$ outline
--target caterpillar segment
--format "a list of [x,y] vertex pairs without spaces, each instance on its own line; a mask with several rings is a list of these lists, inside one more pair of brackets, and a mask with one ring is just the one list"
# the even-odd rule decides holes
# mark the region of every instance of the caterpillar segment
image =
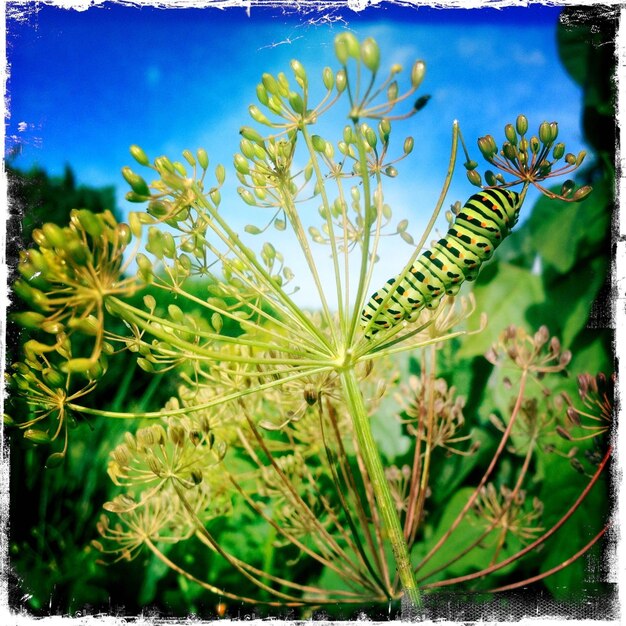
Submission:
[[471,196],[456,216],[445,237],[434,243],[430,249],[421,254],[403,278],[390,278],[381,289],[372,295],[361,313],[361,324],[364,329],[373,321],[366,335],[367,339],[381,330],[391,328],[403,320],[414,321],[424,307],[435,308],[444,294],[455,295],[463,282],[475,280],[482,264],[493,256],[494,251],[510,233],[518,219],[520,207],[519,194],[510,190],[494,188],[481,191]]

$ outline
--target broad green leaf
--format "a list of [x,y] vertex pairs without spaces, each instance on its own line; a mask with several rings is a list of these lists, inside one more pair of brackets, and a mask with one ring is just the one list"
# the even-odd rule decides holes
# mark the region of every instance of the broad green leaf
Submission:
[[484,354],[497,339],[500,333],[511,324],[527,327],[525,311],[529,306],[543,302],[545,297],[540,277],[514,265],[499,263],[493,263],[485,268],[474,290],[478,310],[486,312],[488,316],[488,326],[483,332],[465,337],[457,354],[457,358],[465,358]]

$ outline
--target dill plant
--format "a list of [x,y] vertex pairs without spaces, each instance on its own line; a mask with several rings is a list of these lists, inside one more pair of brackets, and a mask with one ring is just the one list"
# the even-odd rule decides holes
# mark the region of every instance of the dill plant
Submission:
[[[415,61],[403,92],[399,91],[403,69],[395,64],[383,76],[377,42],[341,33],[334,42],[340,70],[323,69],[321,101],[311,102],[308,73],[298,61],[291,62],[291,76],[264,74],[249,112],[255,125],[241,128],[240,152],[234,158],[239,197],[262,217],[239,233],[229,224],[229,208],[220,206],[225,167],[211,168],[206,150],[185,151],[180,162],[161,155],[151,160],[139,146],[131,146],[132,157],[149,175],[124,167],[129,201],[146,204],[146,211],[131,212],[127,224],[117,223],[110,212],[73,211],[68,227],[47,224],[33,233],[34,246],[22,253],[15,291],[31,308],[14,316],[32,334],[10,376],[17,413],[28,416],[15,422],[33,443],[62,443],[48,458],[49,467],[62,464],[76,422],[91,419],[133,419],[139,423],[112,452],[107,474],[121,489],[98,524],[102,539],[94,543],[110,560],[131,559],[146,549],[184,578],[227,600],[290,606],[384,602],[402,598],[406,616],[416,615],[422,608],[421,589],[470,582],[507,567],[554,534],[579,505],[575,502],[548,531],[540,525],[544,503],[526,498],[523,486],[537,450],[550,449],[575,462],[578,449],[562,452],[563,444],[606,432],[610,399],[594,400],[607,379],[581,378],[581,395],[588,410],[576,409],[574,401],[527,390],[530,379],[546,390],[545,378],[564,371],[571,356],[542,326],[534,336],[510,327],[486,357],[496,365],[508,364],[507,382],[516,391],[507,419],[492,418],[502,437],[477,485],[456,493],[460,505],[442,534],[425,531],[433,463],[444,455],[474,455],[479,443],[469,441],[462,399],[437,374],[437,353],[447,341],[479,330],[485,320],[467,324],[475,308],[471,294],[444,298],[440,304],[371,337],[359,317],[370,295],[380,237],[393,233],[415,247],[400,276],[406,275],[425,245],[442,208],[461,143],[469,182],[481,188],[483,181],[454,123],[449,167],[439,201],[419,242],[412,241],[405,221],[395,224],[383,192],[385,178],[398,176],[397,163],[414,150],[412,137],[393,147],[391,127],[417,112],[427,100],[416,95],[425,75],[425,62]],[[585,156],[566,153],[555,123],[541,123],[537,134],[528,135],[528,122],[522,114],[506,130],[501,147],[490,134],[477,140],[481,153],[493,168],[483,176],[487,187],[521,186],[521,201],[532,184],[548,196],[578,202],[590,192],[567,179],[558,195],[543,186],[543,180],[575,171]],[[232,514],[235,502],[243,502],[270,528],[276,547],[290,558],[309,559],[342,581],[334,589],[273,574],[270,563],[248,562],[222,546],[214,524]],[[127,413],[90,406],[89,395],[107,371],[107,363],[123,353],[155,376],[176,376],[178,391],[159,412]],[[370,422],[382,400],[395,393],[400,399],[399,419],[411,443],[410,464],[385,467]],[[205,579],[169,554],[168,545],[187,543],[189,553],[203,547],[260,589],[260,597],[249,597]],[[296,277],[271,239],[272,230],[289,232],[299,244],[309,276]],[[347,123],[338,142],[314,133],[319,118],[341,107]],[[487,565],[469,574],[450,576],[451,566],[488,544],[495,547]],[[509,485],[494,485],[495,468],[509,447],[515,449],[517,465]],[[318,311],[303,310],[293,298],[299,280],[308,282],[320,301]],[[401,352],[416,355],[421,374],[402,381],[395,359]],[[588,471],[588,493],[608,461],[609,449]],[[466,530],[455,554],[440,550],[460,526]],[[318,270],[319,254],[331,258],[331,276]],[[186,306],[159,303],[161,291]],[[128,332],[112,331],[111,318],[122,320]],[[130,300],[150,285],[140,307]]]

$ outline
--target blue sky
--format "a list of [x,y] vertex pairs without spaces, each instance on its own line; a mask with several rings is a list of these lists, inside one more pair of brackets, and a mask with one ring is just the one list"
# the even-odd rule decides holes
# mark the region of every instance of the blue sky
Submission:
[[[555,29],[560,9],[538,5],[528,8],[461,10],[399,7],[385,2],[357,14],[348,9],[304,12],[252,8],[250,16],[242,9],[170,9],[138,8],[109,4],[80,12],[40,5],[28,15],[9,18],[7,34],[9,110],[6,150],[19,149],[13,163],[25,169],[36,163],[52,174],[61,174],[66,163],[72,166],[81,185],[117,185],[120,207],[126,190],[119,170],[132,162],[127,147],[136,142],[151,156],[166,154],[177,159],[183,149],[207,148],[213,164],[220,162],[229,167],[238,148],[238,127],[250,123],[246,107],[255,101],[255,88],[263,71],[289,73],[289,60],[298,58],[312,77],[319,77],[325,64],[337,69],[333,51],[333,37],[348,27],[359,39],[374,35],[381,48],[384,66],[400,61],[407,69],[417,57],[426,61],[427,74],[419,93],[432,95],[427,106],[396,132],[400,142],[407,133],[415,137],[416,149],[386,192],[397,219],[410,218],[417,236],[440,191],[449,157],[451,123],[458,118],[465,137],[477,161],[476,137],[489,133],[501,138],[504,124],[525,112],[534,128],[543,120],[559,120],[562,140],[575,152],[583,147],[580,126],[580,91],[560,66],[556,50]],[[459,166],[448,200],[463,200],[473,192]],[[236,208],[241,204],[235,194],[224,193],[224,205]]]

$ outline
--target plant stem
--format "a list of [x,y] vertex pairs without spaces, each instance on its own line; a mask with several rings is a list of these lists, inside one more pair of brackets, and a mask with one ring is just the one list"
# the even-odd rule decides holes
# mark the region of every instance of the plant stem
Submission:
[[397,572],[401,582],[409,611],[413,612],[422,606],[421,596],[415,578],[411,564],[408,548],[393,499],[390,491],[378,449],[372,434],[368,415],[353,367],[347,367],[340,372],[345,395],[345,399],[351,415],[360,451],[364,460],[369,479],[373,488],[377,506],[381,517],[394,555]]

